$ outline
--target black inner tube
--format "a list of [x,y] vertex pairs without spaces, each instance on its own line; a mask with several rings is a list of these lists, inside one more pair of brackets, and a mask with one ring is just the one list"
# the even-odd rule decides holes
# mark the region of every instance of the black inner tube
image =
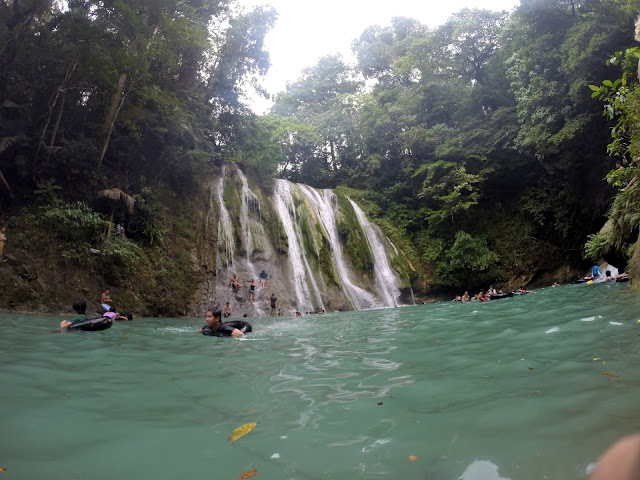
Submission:
[[114,323],[108,318],[102,316],[94,318],[75,323],[68,327],[68,330],[94,331],[98,331],[107,329],[111,327]]
[[232,321],[224,322],[223,323],[228,325],[241,331],[244,333],[247,333],[252,332],[252,328],[251,324],[245,321],[237,320],[236,321]]
[[503,293],[493,294],[489,296],[490,300],[503,299],[501,298],[513,297],[513,292],[509,292],[507,293]]

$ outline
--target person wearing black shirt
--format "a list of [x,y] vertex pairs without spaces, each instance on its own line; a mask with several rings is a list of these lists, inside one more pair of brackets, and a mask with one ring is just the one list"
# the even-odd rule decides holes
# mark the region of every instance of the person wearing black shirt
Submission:
[[206,325],[199,330],[200,333],[207,336],[225,337],[232,336],[241,336],[245,334],[242,331],[227,324],[221,322],[222,314],[220,310],[215,310],[212,308],[206,312]]

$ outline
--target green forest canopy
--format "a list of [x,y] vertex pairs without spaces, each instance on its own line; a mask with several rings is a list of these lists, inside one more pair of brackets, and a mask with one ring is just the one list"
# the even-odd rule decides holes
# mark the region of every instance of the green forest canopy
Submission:
[[[115,187],[139,201],[133,215],[141,228],[129,237],[141,247],[161,245],[168,227],[162,200],[168,191],[178,195],[195,190],[204,173],[230,161],[261,172],[261,177],[277,176],[323,188],[346,188],[407,254],[414,269],[414,287],[425,292],[429,286],[475,288],[490,282],[528,281],[561,265],[581,263],[586,236],[601,229],[614,190],[602,180],[615,163],[607,153],[613,117],[602,116],[603,103],[591,98],[590,86],[622,76],[620,65],[607,65],[606,60],[631,45],[639,5],[631,0],[523,0],[513,13],[463,9],[438,28],[430,28],[411,18],[393,18],[389,26],[370,26],[352,43],[357,62],[351,66],[336,54],[324,57],[278,95],[270,115],[254,116],[243,102],[246,87],[258,88],[270,61],[262,41],[278,15],[267,7],[242,12],[231,1],[71,1],[65,9],[48,0],[0,0],[0,184],[2,212],[15,214],[25,205],[49,211],[75,211],[76,223],[96,212],[114,216],[114,208],[99,199],[98,192]],[[637,235],[637,220],[628,225],[616,248],[588,249],[594,255],[625,251]],[[639,153],[634,143],[615,152],[628,164],[627,181],[636,174],[628,152]],[[105,240],[98,224],[80,241],[94,246]],[[627,87],[634,90],[638,77],[629,72]]]

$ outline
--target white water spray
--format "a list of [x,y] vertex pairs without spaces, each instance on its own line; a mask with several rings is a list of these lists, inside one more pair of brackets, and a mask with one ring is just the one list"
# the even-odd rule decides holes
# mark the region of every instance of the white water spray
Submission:
[[235,252],[235,244],[233,236],[232,225],[229,213],[224,202],[224,185],[226,174],[226,165],[223,165],[220,179],[218,185],[217,195],[220,208],[220,214],[218,226],[218,252],[220,253],[219,257],[223,264],[222,266],[227,267],[233,264]]
[[364,232],[373,255],[374,261],[374,273],[376,281],[376,286],[379,293],[384,301],[385,306],[391,307],[397,305],[398,300],[400,293],[397,283],[397,279],[389,263],[388,255],[386,246],[375,231],[371,224],[362,210],[354,201],[347,197],[355,212],[361,227]]
[[274,203],[288,239],[288,255],[297,303],[297,310],[302,311],[310,311],[315,310],[311,299],[312,293],[307,282],[309,277],[313,290],[313,294],[320,308],[324,309],[317,285],[305,253],[301,246],[301,239],[299,232],[297,218],[293,199],[292,184],[285,180],[277,179],[275,183],[274,196]]
[[354,309],[359,310],[367,308],[373,308],[380,305],[371,293],[355,285],[351,279],[350,271],[346,264],[338,234],[334,208],[336,201],[336,196],[329,190],[324,190],[322,195],[316,190],[305,185],[297,184],[298,188],[306,195],[316,212],[329,240],[339,278],[342,283],[344,292],[351,302]]

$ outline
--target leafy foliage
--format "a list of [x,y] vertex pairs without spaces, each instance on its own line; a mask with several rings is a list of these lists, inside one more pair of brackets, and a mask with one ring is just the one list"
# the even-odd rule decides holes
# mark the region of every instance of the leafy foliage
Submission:
[[620,157],[621,161],[625,166],[611,171],[607,174],[607,179],[613,186],[622,187],[616,196],[608,213],[608,220],[598,233],[590,235],[585,246],[586,256],[594,261],[613,252],[622,252],[629,257],[637,242],[640,223],[640,195],[637,184],[638,168],[637,164],[640,153],[640,87],[637,82],[637,70],[640,57],[640,48],[634,47],[618,52],[606,63],[612,65],[619,65],[622,69],[622,76],[614,81],[604,80],[600,86],[590,85],[593,97],[605,101],[604,116],[616,123],[611,130],[612,141],[608,146],[608,152],[612,155]]
[[[588,232],[600,225],[612,192],[599,183],[610,168],[602,161],[606,146],[607,120],[588,97],[588,83],[605,80],[610,73],[604,63],[611,50],[631,36],[631,22],[636,11],[629,0],[611,4],[557,0],[525,1],[513,14],[463,9],[442,26],[431,29],[411,19],[394,18],[390,26],[369,26],[352,45],[358,61],[355,70],[333,56],[323,59],[277,97],[270,122],[289,126],[281,144],[279,173],[283,177],[321,187],[347,186],[363,190],[376,206],[377,222],[414,252],[421,278],[436,276],[436,282],[476,287],[489,278],[527,276],[536,268],[549,268],[541,258],[535,262],[523,261],[517,247],[532,255],[548,254],[554,262],[580,262],[580,248]],[[501,237],[485,241],[488,217],[499,225],[514,221],[528,233],[521,240]],[[356,71],[367,80],[367,88],[357,82]],[[491,252],[504,247],[510,249],[496,258]],[[500,211],[504,217],[486,213]]]
[[[57,2],[30,0],[23,2],[0,2],[0,198],[2,218],[9,217],[27,248],[47,250],[49,245],[57,247],[50,260],[79,265],[118,284],[130,283],[137,275],[145,280],[135,285],[138,301],[154,305],[154,313],[185,312],[194,288],[191,262],[172,250],[180,240],[165,241],[174,222],[173,211],[190,212],[188,208],[176,207],[176,198],[187,204],[191,194],[198,189],[203,175],[214,173],[221,162],[237,153],[234,137],[246,123],[239,118],[251,116],[244,104],[246,92],[255,89],[270,63],[263,42],[277,15],[272,8],[241,9],[224,0],[215,2],[151,0],[104,2],[93,0],[71,0],[60,9]],[[132,211],[120,200],[99,193],[120,191],[137,200]],[[126,226],[127,240],[107,235],[116,222]],[[145,288],[153,283],[157,290],[147,297]],[[182,238],[188,238],[191,230],[182,226]],[[163,264],[155,266],[150,252]],[[173,298],[164,289],[181,293]],[[25,207],[35,200],[40,207]],[[91,248],[102,251],[100,255],[90,252]]]
[[[170,251],[179,238],[190,238],[189,224],[174,217],[188,215],[187,203],[205,175],[213,173],[225,161],[256,169],[258,182],[268,189],[273,175],[323,188],[349,187],[404,253],[415,286],[425,292],[430,284],[474,288],[497,278],[524,278],[553,264],[578,263],[585,236],[601,227],[613,192],[600,182],[607,173],[611,186],[630,186],[635,179],[640,111],[636,78],[638,48],[619,50],[630,40],[637,3],[630,1],[523,0],[513,13],[465,9],[434,29],[408,18],[394,18],[388,26],[369,26],[354,42],[355,66],[334,55],[323,57],[278,95],[270,116],[253,117],[242,101],[250,90],[265,94],[258,80],[270,65],[263,41],[277,14],[267,6],[244,11],[226,1],[214,2],[153,0],[124,2],[71,1],[65,11],[44,0],[13,4],[0,2],[0,151],[0,200],[8,199],[15,213],[35,196],[41,206],[23,209],[24,231],[51,228],[66,257],[91,263],[88,248],[102,247],[104,275],[123,284],[134,279],[137,263],[146,273],[148,303],[171,302],[167,277],[180,277],[184,288],[191,285],[188,253]],[[613,203],[610,228],[586,247],[590,255],[630,246],[637,229],[635,188],[627,188]],[[106,201],[98,193],[118,189],[137,201],[132,212],[121,201]],[[127,240],[105,235],[112,221],[126,224]],[[622,158],[625,170],[612,170],[604,154]],[[605,115],[589,95],[605,100]],[[619,80],[609,80],[613,68],[623,70]],[[159,304],[156,314],[174,309]],[[61,225],[76,227],[74,233],[61,230]],[[365,271],[369,262],[365,254],[360,260]],[[345,221],[343,237],[351,233]],[[613,141],[606,137],[612,124]]]

